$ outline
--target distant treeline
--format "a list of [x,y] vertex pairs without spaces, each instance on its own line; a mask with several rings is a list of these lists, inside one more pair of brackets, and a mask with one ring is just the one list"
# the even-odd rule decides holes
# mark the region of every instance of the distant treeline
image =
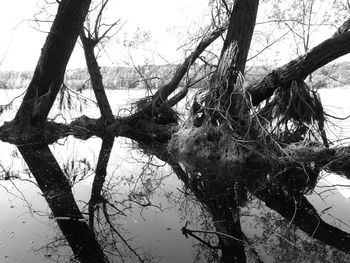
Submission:
[[[105,88],[109,89],[140,88],[149,86],[156,88],[164,84],[169,81],[176,67],[173,63],[166,65],[148,65],[136,67],[101,67],[101,71]],[[29,83],[32,77],[32,71],[0,71],[0,88],[5,89],[15,89],[28,86]],[[86,68],[78,68],[76,69],[67,69],[65,77],[64,84],[73,89],[81,89],[90,88],[90,77]]]
[[[165,65],[147,65],[136,67],[102,67],[101,70],[103,77],[104,84],[107,89],[113,89],[155,88],[162,86],[170,80],[176,68],[175,64],[169,64]],[[320,69],[313,73],[311,79],[314,86],[318,88],[328,88],[344,86],[350,84],[350,62],[343,62],[338,64],[328,65]],[[27,87],[32,77],[32,72],[28,71],[0,71],[0,89],[14,89]],[[68,87],[72,89],[83,89],[90,88],[90,78],[87,69],[73,69],[67,70],[64,83]],[[268,66],[255,66],[247,69],[246,74],[246,83],[256,82],[273,68]],[[191,81],[195,83],[192,87],[196,88],[206,86],[207,79],[202,72],[195,74],[199,66],[195,65],[191,70],[189,76],[195,75]],[[179,85],[184,86],[184,82]]]

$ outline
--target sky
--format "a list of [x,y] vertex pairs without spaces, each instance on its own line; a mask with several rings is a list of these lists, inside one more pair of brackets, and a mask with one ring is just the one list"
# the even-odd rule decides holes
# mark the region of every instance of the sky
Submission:
[[[120,19],[121,30],[105,47],[99,54],[98,62],[102,66],[117,66],[134,64],[139,65],[148,63],[153,64],[180,63],[185,55],[183,46],[189,38],[195,36],[199,30],[209,24],[210,18],[209,0],[127,0],[110,0],[105,16],[106,21],[110,22]],[[34,15],[39,13],[46,5],[44,0],[0,0],[0,70],[34,70],[47,34],[49,24],[38,25],[33,22]],[[270,63],[283,64],[294,58],[293,48],[293,42],[287,41],[270,48],[264,52],[264,56],[260,63]],[[68,69],[85,67],[83,50],[78,42],[68,65]],[[149,41],[126,49],[125,44],[131,39],[135,39],[137,32],[148,32],[150,36]],[[314,45],[333,34],[328,30],[312,39]],[[258,21],[263,21],[265,12],[269,12],[260,4]],[[256,32],[268,31],[268,23],[256,27]],[[54,15],[58,5],[50,5],[49,12]],[[284,31],[272,32],[277,36],[282,35]],[[261,48],[267,45],[262,37]],[[260,46],[256,45],[255,49],[258,53]],[[252,54],[256,51],[252,48]]]
[[[179,61],[183,56],[183,52],[178,50],[186,36],[185,32],[191,27],[191,32],[196,32],[202,25],[206,25],[209,17],[203,14],[208,14],[209,9],[207,0],[150,0],[146,1],[142,0],[110,0],[106,14],[106,19],[110,21],[120,20],[120,25],[123,25],[122,29],[106,47],[106,52],[100,53],[99,64],[104,65],[121,65],[132,59],[136,65],[153,61],[158,64]],[[14,0],[8,1],[0,0],[0,31],[2,36],[0,40],[0,70],[33,70],[38,60],[40,52],[46,37],[46,33],[33,28],[38,26],[32,21],[34,14],[38,13],[45,4],[43,0]],[[127,49],[123,47],[123,41],[134,36],[137,30],[141,32],[150,32],[150,40],[142,47]],[[67,68],[85,67],[85,63],[82,48],[77,44]],[[39,30],[47,30],[47,26],[42,25]],[[54,5],[52,9],[52,14],[58,6]]]
[[23,19],[30,19],[33,13],[37,11],[35,8],[35,1],[30,0],[25,1],[21,0],[15,0],[7,1],[1,0],[0,5],[0,30],[2,36],[0,42],[0,70],[15,68],[22,69],[34,67],[40,53],[40,48],[45,38],[45,36],[33,30],[29,29],[27,24]]

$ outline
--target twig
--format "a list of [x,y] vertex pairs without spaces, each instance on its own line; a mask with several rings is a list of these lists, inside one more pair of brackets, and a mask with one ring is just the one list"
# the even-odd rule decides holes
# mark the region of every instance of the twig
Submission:
[[103,207],[103,212],[105,216],[107,222],[111,228],[119,237],[123,242],[129,249],[139,260],[139,261],[143,263],[145,262],[140,256],[128,243],[124,238],[117,230],[110,221],[109,216],[107,212],[106,206],[104,202]]

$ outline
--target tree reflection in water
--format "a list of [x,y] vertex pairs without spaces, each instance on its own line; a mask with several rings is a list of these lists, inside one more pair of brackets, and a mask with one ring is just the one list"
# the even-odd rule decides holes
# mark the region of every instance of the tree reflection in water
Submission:
[[[167,152],[166,145],[156,144],[151,145],[139,143],[137,147],[149,156],[155,156],[171,167],[174,173],[183,184],[182,199],[177,199],[169,193],[166,198],[174,201],[188,222],[182,227],[183,238],[193,239],[195,251],[193,257],[196,262],[350,262],[350,234],[324,221],[304,195],[313,191],[319,178],[320,169],[311,165],[290,164],[276,168],[267,167],[231,166],[216,166],[213,162],[200,164],[187,160],[181,163]],[[47,145],[35,145],[17,146],[42,192],[61,231],[72,250],[75,259],[81,262],[112,262],[116,260],[124,262],[158,262],[159,258],[154,251],[148,252],[128,238],[128,234],[120,222],[124,221],[130,211],[130,206],[123,201],[115,202],[111,188],[106,186],[107,167],[113,146],[114,138],[104,138],[99,156],[86,213],[77,204],[72,193],[71,184],[61,169]],[[154,177],[150,176],[144,182],[144,192],[131,191],[127,197],[128,201],[138,204],[141,208],[153,205],[152,200],[152,191],[157,191],[161,183],[149,181]],[[189,207],[200,207],[200,212],[197,217]]]
[[50,208],[55,219],[72,250],[77,259],[83,262],[89,262],[89,260],[95,262],[108,262],[101,247],[95,237],[93,230],[88,227],[76,203],[72,193],[70,183],[63,173],[55,158],[47,145],[28,145],[26,146],[19,146],[18,148],[28,166],[44,196]]
[[[182,165],[166,152],[165,146],[140,144],[140,148],[145,148],[170,165],[178,177],[191,192],[211,216],[214,228],[211,232],[218,240],[217,249],[220,255],[220,262],[246,262],[248,255],[255,262],[275,261],[280,262],[350,262],[350,234],[325,222],[304,195],[313,191],[319,178],[320,169],[312,163],[308,165],[296,163],[275,167],[240,164],[233,166],[219,166],[212,162],[200,163],[190,158],[183,159]],[[197,233],[204,233],[208,235],[211,231],[196,231],[188,230],[185,225],[183,232],[187,238],[189,234],[209,247],[213,248],[211,242],[198,237]],[[246,232],[254,232],[254,228],[261,227],[264,231],[260,238],[255,235],[249,237],[242,232],[242,222],[248,223],[249,227]],[[262,215],[256,206],[261,201],[272,211]],[[251,218],[258,218],[256,225]],[[296,229],[302,230],[309,238]],[[344,175],[344,171],[337,171]],[[275,235],[278,238],[270,238]],[[273,213],[273,210],[279,214]]]
[[[141,256],[129,243],[120,232],[120,227],[114,225],[115,218],[121,216],[125,216],[122,210],[105,198],[102,194],[102,190],[107,174],[107,166],[113,145],[114,138],[107,138],[103,140],[91,192],[91,197],[88,203],[88,220],[84,217],[77,204],[72,193],[71,187],[71,183],[62,171],[54,156],[47,145],[35,145],[19,146],[18,148],[28,166],[45,198],[59,227],[72,250],[74,254],[74,258],[80,262],[112,262],[117,258],[123,260],[128,257],[130,261],[149,262],[152,257],[151,253],[145,253]],[[52,246],[52,250],[58,249]]]

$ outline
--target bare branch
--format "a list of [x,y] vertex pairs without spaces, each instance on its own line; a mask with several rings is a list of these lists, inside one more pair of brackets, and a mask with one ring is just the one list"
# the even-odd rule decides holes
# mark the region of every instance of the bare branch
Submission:
[[110,220],[109,215],[107,211],[106,205],[104,203],[103,206],[103,213],[107,222],[110,227],[119,237],[122,241],[134,255],[138,258],[139,262],[145,262],[141,257],[136,251],[136,249],[132,248],[129,244],[128,242],[119,232],[114,226]]
[[[115,27],[120,21],[120,19],[110,25],[109,26],[105,31],[100,37],[99,36],[98,38],[96,34],[96,39],[97,42],[101,42],[102,39],[105,38],[109,31]],[[120,30],[123,27],[120,27],[113,35],[117,34]]]
[[144,83],[145,83],[147,88],[149,92],[153,95],[152,92],[152,87],[149,85],[148,80],[143,74],[140,69],[140,68],[135,65],[133,59],[132,62],[134,68],[141,78]]
[[171,106],[171,107],[175,105],[180,101],[187,95],[188,91],[188,87],[187,86],[184,88],[179,92],[171,98],[168,101],[169,106]]
[[[260,22],[257,22],[256,25],[261,25],[269,23],[283,23],[283,24],[287,22],[294,22],[301,25],[306,26],[308,26],[309,25],[309,23],[303,23],[303,22],[296,19],[291,18],[289,19],[273,19]],[[310,23],[310,24],[311,26],[334,26],[334,24],[330,23]]]
[[222,28],[218,28],[213,31],[208,35],[204,36],[196,48],[185,60],[176,70],[170,82],[165,85],[158,90],[155,95],[157,100],[157,97],[164,101],[178,86],[181,80],[188,70],[189,68],[205,49],[212,43],[221,35],[225,32],[228,26],[226,23]]
[[105,1],[102,0],[102,4],[96,19],[95,23],[94,32],[96,41],[98,38],[99,40],[99,31],[102,18],[102,15],[105,8],[109,0],[105,0]]
[[273,45],[279,41],[286,36],[289,32],[287,32],[285,33],[281,36],[275,40],[271,43],[266,46],[261,50],[254,55],[247,59],[247,61],[251,60],[255,58],[265,51],[266,50],[268,49]]
[[231,11],[226,1],[227,0],[221,0],[221,1],[224,6],[227,13],[228,14],[232,13],[231,12]]
[[348,31],[349,31],[350,27],[350,18],[344,22],[337,30],[333,35],[333,37],[335,37]]

